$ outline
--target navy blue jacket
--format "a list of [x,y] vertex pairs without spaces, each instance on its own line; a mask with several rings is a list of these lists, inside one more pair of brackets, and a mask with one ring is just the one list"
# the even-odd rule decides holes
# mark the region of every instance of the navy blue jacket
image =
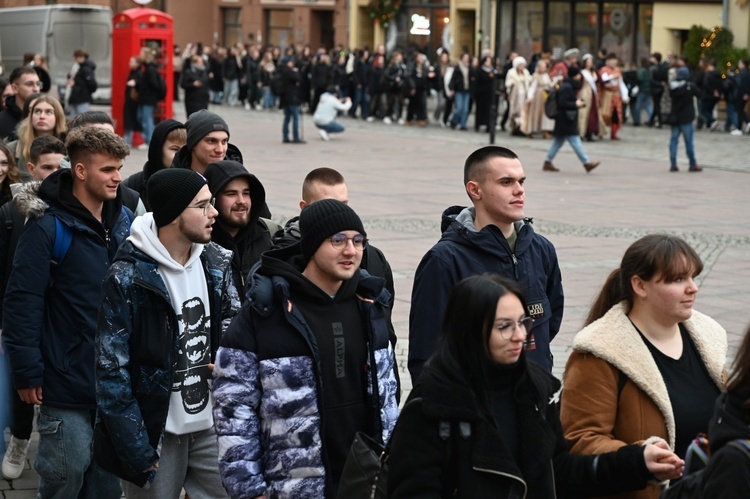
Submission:
[[558,332],[562,321],[564,299],[560,271],[554,246],[545,238],[534,232],[529,218],[515,224],[518,236],[514,253],[498,227],[489,224],[477,233],[473,226],[473,210],[455,206],[443,212],[442,237],[424,256],[416,271],[412,293],[410,316],[408,368],[415,386],[425,363],[433,353],[435,343],[442,326],[444,312],[451,290],[459,281],[470,276],[490,272],[516,279],[522,287],[528,307],[527,314],[535,319],[532,331],[536,348],[526,352],[527,357],[551,372],[553,361],[550,349],[550,342]]
[[[142,487],[151,476],[143,472],[159,460],[157,450],[164,430],[179,357],[180,343],[178,320],[156,262],[128,241],[120,249],[102,287],[96,348],[97,403],[100,417],[95,430],[95,455],[99,466]],[[209,242],[203,249],[200,260],[204,270],[209,296],[211,335],[210,341],[212,362],[224,332],[241,305],[231,277],[231,252]]]
[[[94,373],[94,341],[97,324],[97,315],[102,281],[120,245],[128,237],[129,219],[122,211],[119,191],[116,199],[104,203],[103,213],[104,225],[95,219],[72,194],[72,177],[70,169],[62,169],[46,178],[39,191],[40,198],[50,206],[43,212],[27,213],[28,216],[41,215],[28,221],[19,241],[4,301],[3,328],[3,345],[10,361],[15,388],[22,389],[42,386],[44,405],[72,409],[92,409],[96,408]],[[73,233],[68,251],[57,265],[51,263],[56,231],[56,217]]]

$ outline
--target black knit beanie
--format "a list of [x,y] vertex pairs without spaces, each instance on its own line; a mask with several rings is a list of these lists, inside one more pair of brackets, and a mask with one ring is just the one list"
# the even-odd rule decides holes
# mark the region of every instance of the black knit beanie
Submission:
[[190,115],[185,124],[187,135],[187,146],[188,150],[192,150],[199,141],[208,134],[215,131],[225,131],[229,136],[229,127],[223,118],[217,114],[207,110],[200,110]]
[[324,199],[308,205],[300,212],[299,227],[301,235],[301,250],[305,263],[309,260],[326,238],[338,233],[348,230],[354,230],[365,236],[367,236],[360,218],[349,206],[337,200],[331,199]]
[[198,173],[188,169],[178,168],[167,168],[154,173],[149,179],[147,186],[148,199],[157,227],[162,227],[168,224],[178,217],[207,183],[206,179]]

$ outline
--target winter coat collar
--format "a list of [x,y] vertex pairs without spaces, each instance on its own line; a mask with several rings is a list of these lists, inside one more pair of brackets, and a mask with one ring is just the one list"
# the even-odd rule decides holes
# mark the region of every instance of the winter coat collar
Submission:
[[[621,302],[610,309],[603,317],[581,330],[575,337],[572,348],[579,353],[592,354],[617,368],[641,390],[651,398],[664,416],[669,438],[670,445],[674,446],[676,431],[674,417],[665,382],[648,348],[627,316],[625,302]],[[727,342],[726,332],[715,320],[694,310],[692,316],[684,324],[711,378],[719,388],[724,389],[724,368],[726,360]]]
[[[474,225],[475,213],[474,207],[451,206],[442,213],[441,229],[443,234],[441,240],[449,240],[467,246],[473,246],[480,250],[502,258],[511,255],[511,249],[499,228],[493,225],[488,225],[478,231]],[[518,255],[523,254],[531,244],[533,237],[532,218],[525,218],[514,223],[518,237],[514,253]]]

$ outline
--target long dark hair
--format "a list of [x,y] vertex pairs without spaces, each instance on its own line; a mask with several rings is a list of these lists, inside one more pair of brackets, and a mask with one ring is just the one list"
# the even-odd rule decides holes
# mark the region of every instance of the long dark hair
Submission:
[[727,391],[736,395],[742,400],[741,408],[746,421],[750,421],[750,326],[746,332],[743,340],[738,350],[730,372],[728,378],[727,387]]
[[500,298],[509,293],[517,296],[526,310],[525,302],[519,285],[514,281],[496,274],[487,273],[470,277],[459,282],[452,291],[447,304],[441,333],[438,339],[435,352],[430,363],[445,369],[449,373],[463,374],[477,394],[481,393],[488,377],[487,369],[491,362],[491,356],[489,350],[489,339]]
[[631,283],[632,277],[636,276],[647,282],[657,276],[660,281],[673,282],[678,278],[690,274],[694,277],[700,274],[703,268],[703,264],[699,256],[689,244],[677,236],[665,234],[653,234],[642,237],[634,243],[626,250],[619,268],[614,270],[608,277],[589,313],[584,325],[588,325],[602,317],[611,307],[624,300],[627,304],[628,313],[633,305],[633,291]]

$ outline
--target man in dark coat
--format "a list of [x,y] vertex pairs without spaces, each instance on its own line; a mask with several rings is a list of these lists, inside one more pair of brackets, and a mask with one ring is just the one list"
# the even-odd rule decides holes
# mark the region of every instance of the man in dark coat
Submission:
[[[281,97],[281,105],[284,111],[284,118],[282,131],[283,137],[283,143],[289,143],[302,144],[306,142],[300,138],[300,102],[299,89],[302,78],[298,68],[294,67],[293,61],[291,57],[286,56],[281,60],[280,69],[282,73],[283,89]],[[290,121],[293,121],[292,126],[293,141],[289,139],[289,127]]]
[[0,113],[0,139],[9,142],[17,139],[16,130],[17,126],[21,119],[23,106],[27,97],[40,91],[41,83],[37,74],[32,67],[24,66],[14,69],[10,75],[10,83],[14,93],[5,98],[5,108]]
[[670,172],[678,172],[676,159],[679,136],[683,134],[689,161],[689,172],[702,172],[702,167],[698,166],[694,150],[694,123],[695,117],[694,98],[699,95],[699,89],[690,77],[690,72],[685,64],[677,69],[675,81],[670,82],[669,86],[672,103],[672,114],[671,133],[669,149],[670,153]]
[[582,99],[577,99],[577,92],[581,85],[582,76],[577,66],[569,66],[568,71],[568,76],[564,78],[557,92],[558,111],[552,135],[554,139],[543,165],[543,170],[555,172],[560,171],[551,163],[564,142],[568,141],[583,164],[586,172],[590,172],[601,163],[597,161],[591,162],[584,150],[578,128],[578,109],[586,104]]

